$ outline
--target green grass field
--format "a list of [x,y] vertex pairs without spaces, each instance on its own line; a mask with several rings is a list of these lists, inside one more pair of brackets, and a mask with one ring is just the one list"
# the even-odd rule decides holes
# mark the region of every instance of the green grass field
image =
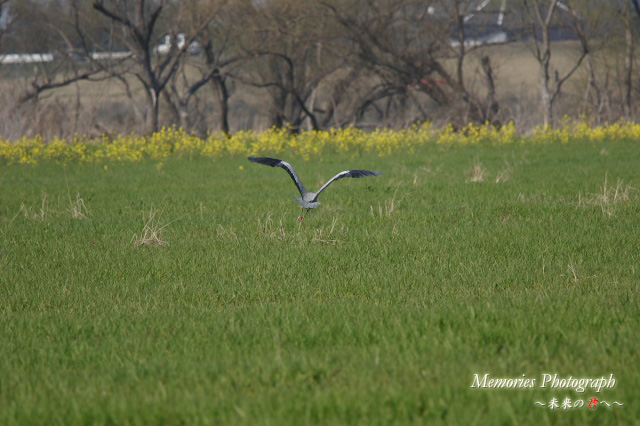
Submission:
[[[384,171],[383,177],[339,180],[321,197],[323,204],[299,224],[295,188],[284,171],[250,163],[243,157],[214,160],[169,159],[161,168],[153,162],[102,165],[45,163],[34,166],[0,166],[0,424],[226,424],[237,425],[364,424],[640,424],[640,298],[640,196],[632,187],[640,185],[640,146],[637,142],[488,146],[425,146],[413,154],[397,154],[389,157],[328,155],[320,163],[288,158],[311,190],[340,170],[358,168]],[[540,388],[543,373],[575,378],[616,377],[616,387],[602,391]],[[474,373],[499,378],[536,378],[533,389],[471,389]],[[552,410],[534,403],[592,398],[625,404]],[[156,212],[149,225],[167,245],[139,245],[146,217]]]

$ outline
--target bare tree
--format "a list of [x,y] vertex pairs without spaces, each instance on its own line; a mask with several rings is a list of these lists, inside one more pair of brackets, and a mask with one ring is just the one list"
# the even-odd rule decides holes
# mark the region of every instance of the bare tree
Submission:
[[543,122],[545,127],[552,126],[554,122],[553,111],[553,106],[559,95],[564,84],[577,70],[589,52],[588,40],[583,21],[572,8],[570,2],[562,5],[569,15],[572,29],[579,40],[581,49],[578,58],[570,69],[561,75],[558,70],[553,71],[552,66],[551,31],[554,18],[557,14],[559,4],[559,0],[523,0],[528,16],[528,24],[530,28],[530,35],[534,43],[534,55],[540,66],[540,76],[539,84],[541,92],[543,112]]
[[[185,55],[180,63],[179,70],[171,80],[168,99],[177,116],[182,127],[188,129],[192,127],[191,119],[192,111],[190,103],[200,90],[207,87],[211,87],[217,103],[218,130],[225,134],[229,134],[229,100],[230,96],[229,73],[245,58],[237,47],[239,31],[235,23],[239,18],[239,9],[232,4],[226,4],[222,1],[210,1],[206,3],[199,2],[181,6],[186,17],[184,27],[199,27],[198,16],[211,16],[208,25],[201,31],[198,41],[204,57],[190,62]],[[212,8],[218,9],[213,14]]]
[[209,38],[204,46],[204,50],[207,64],[210,70],[213,89],[218,105],[218,117],[219,131],[225,134],[230,134],[229,116],[230,114],[229,103],[231,92],[229,81],[231,74],[236,66],[240,64],[245,58],[241,52],[233,52],[228,55],[226,43],[224,42],[217,44]]
[[320,125],[314,106],[315,96],[318,86],[330,76],[339,66],[335,57],[322,53],[327,52],[326,37],[330,30],[327,16],[314,0],[295,1],[291,0],[277,0],[256,6],[252,5],[247,10],[246,34],[242,41],[243,49],[251,59],[240,72],[234,73],[234,78],[248,85],[262,89],[268,96],[270,105],[269,110],[271,124],[278,127],[289,125],[297,132],[307,119],[312,129],[319,129]]
[[[4,2],[11,6],[11,22],[18,25],[17,31],[12,31],[13,49],[18,52],[43,52],[34,57],[33,72],[23,74],[25,86],[15,91],[11,101],[11,114],[18,118],[12,121],[17,124],[21,122],[20,117],[29,115],[33,117],[28,123],[24,120],[22,132],[45,132],[49,134],[54,126],[60,134],[68,134],[78,131],[82,106],[78,83],[84,81],[102,81],[108,77],[87,60],[86,56],[77,49],[80,31],[81,21],[78,8],[73,4],[60,4],[53,2],[36,7],[33,3],[26,2],[20,3],[18,8],[16,2]],[[75,85],[75,97],[72,102],[55,99],[45,102],[40,102],[49,92]],[[60,119],[72,119],[71,125],[64,126]],[[48,120],[44,117],[48,114],[57,117]],[[35,42],[29,35],[36,32]],[[42,40],[47,40],[46,46],[42,44]]]
[[[2,49],[4,36],[14,23],[18,24],[18,34],[13,41],[13,48],[28,52],[42,50],[41,42],[46,39],[48,43],[47,48],[51,55],[55,57],[55,61],[36,63],[36,72],[28,80],[27,88],[17,101],[21,103],[37,99],[39,95],[47,91],[67,86],[81,80],[89,80],[95,77],[98,72],[90,67],[82,66],[74,55],[74,40],[77,17],[73,8],[52,4],[45,5],[39,8],[27,1],[21,3],[19,8],[15,8],[17,4],[8,0],[0,0],[0,53]],[[57,10],[56,18],[48,17],[52,10]],[[37,33],[34,40],[27,36],[27,33]],[[29,31],[33,26],[37,27],[39,31]],[[9,6],[14,6],[13,10],[9,11]]]
[[122,28],[124,36],[122,41],[131,52],[136,66],[132,72],[144,87],[148,103],[147,128],[150,133],[159,130],[159,109],[161,95],[179,68],[182,59],[188,52],[190,47],[212,18],[208,14],[202,17],[200,25],[189,34],[184,36],[184,43],[180,46],[178,40],[178,28],[172,27],[170,31],[170,48],[168,53],[163,56],[158,55],[154,49],[159,38],[156,31],[159,20],[164,11],[175,5],[167,0],[93,0],[94,9],[117,24]]
[[50,45],[53,49],[55,60],[51,63],[43,63],[39,66],[40,72],[36,73],[30,82],[29,86],[21,98],[19,102],[36,101],[43,93],[68,86],[83,81],[102,81],[110,77],[103,73],[101,68],[95,66],[95,62],[90,61],[90,54],[89,50],[77,49],[75,41],[82,36],[83,32],[79,9],[74,6],[67,9],[67,20],[54,24],[50,24],[51,40]]
[[[624,29],[625,48],[624,71],[624,86],[623,105],[625,118],[628,120],[633,120],[633,107],[632,103],[633,83],[633,73],[634,55],[635,47],[633,31],[633,25],[632,2],[637,9],[638,5],[637,2],[630,0],[624,0],[622,11],[622,21]],[[640,9],[635,10],[640,14]]]
[[[487,108],[477,95],[469,91],[464,73],[465,61],[469,52],[477,48],[467,42],[465,18],[474,11],[473,2],[461,0],[452,1],[436,0],[427,1],[405,0],[352,0],[348,2],[323,0],[322,4],[330,11],[331,15],[342,27],[349,56],[352,62],[357,61],[370,74],[371,87],[360,95],[360,101],[354,112],[354,119],[359,120],[369,109],[378,110],[381,101],[386,104],[380,112],[383,116],[393,103],[400,112],[413,100],[419,99],[411,94],[416,91],[428,97],[440,113],[462,107],[466,110],[464,120],[485,121],[487,111],[494,111],[498,103],[493,99],[493,108]],[[415,106],[423,115],[422,119],[429,119],[422,105],[416,102]]]

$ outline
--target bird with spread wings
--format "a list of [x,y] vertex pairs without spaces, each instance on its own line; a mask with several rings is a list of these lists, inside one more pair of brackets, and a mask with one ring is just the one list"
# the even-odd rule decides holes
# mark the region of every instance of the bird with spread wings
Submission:
[[[360,178],[370,176],[378,176],[383,173],[365,170],[349,170],[340,172],[323,185],[317,192],[310,192],[306,190],[296,173],[290,164],[279,159],[264,157],[248,157],[249,161],[273,167],[279,167],[284,169],[290,175],[301,195],[301,198],[294,197],[296,202],[300,205],[302,209],[306,209],[305,214],[311,209],[318,207],[321,203],[317,201],[319,196],[330,184],[339,179],[346,178]],[[301,216],[299,220],[302,220],[304,216]]]

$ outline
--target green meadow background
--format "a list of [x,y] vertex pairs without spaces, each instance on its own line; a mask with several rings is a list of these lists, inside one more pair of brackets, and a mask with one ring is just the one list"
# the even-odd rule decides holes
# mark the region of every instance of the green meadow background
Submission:
[[[640,196],[640,148],[637,141],[573,142],[568,144],[430,145],[390,156],[330,154],[307,161],[281,154],[295,167],[307,189],[313,190],[339,171],[351,168],[382,171],[382,177],[338,180],[319,198],[323,204],[299,222],[295,188],[285,171],[250,163],[243,157],[147,160],[136,163],[66,164],[46,161],[34,166],[0,165],[0,424],[209,424],[213,425],[388,424],[640,424],[640,302]],[[615,388],[579,393],[569,389],[470,389],[474,373],[493,377],[540,378],[544,372],[577,378],[616,377]],[[587,400],[593,397],[623,406],[552,410],[534,403],[566,398]]]

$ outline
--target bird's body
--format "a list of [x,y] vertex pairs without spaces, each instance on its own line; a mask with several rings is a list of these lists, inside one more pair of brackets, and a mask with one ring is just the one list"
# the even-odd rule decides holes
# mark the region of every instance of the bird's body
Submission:
[[312,201],[317,197],[316,193],[306,193],[302,198],[294,197],[294,200],[303,208],[304,208],[310,209],[318,207],[321,203],[316,201]]
[[348,170],[339,173],[322,186],[317,192],[308,192],[305,188],[290,164],[281,160],[267,157],[248,157],[249,161],[273,167],[281,167],[289,174],[301,194],[301,198],[294,198],[297,203],[304,209],[308,210],[318,207],[321,203],[317,201],[319,195],[334,181],[339,179],[348,177],[355,178],[359,178],[369,176],[378,176],[383,173],[364,170]]

